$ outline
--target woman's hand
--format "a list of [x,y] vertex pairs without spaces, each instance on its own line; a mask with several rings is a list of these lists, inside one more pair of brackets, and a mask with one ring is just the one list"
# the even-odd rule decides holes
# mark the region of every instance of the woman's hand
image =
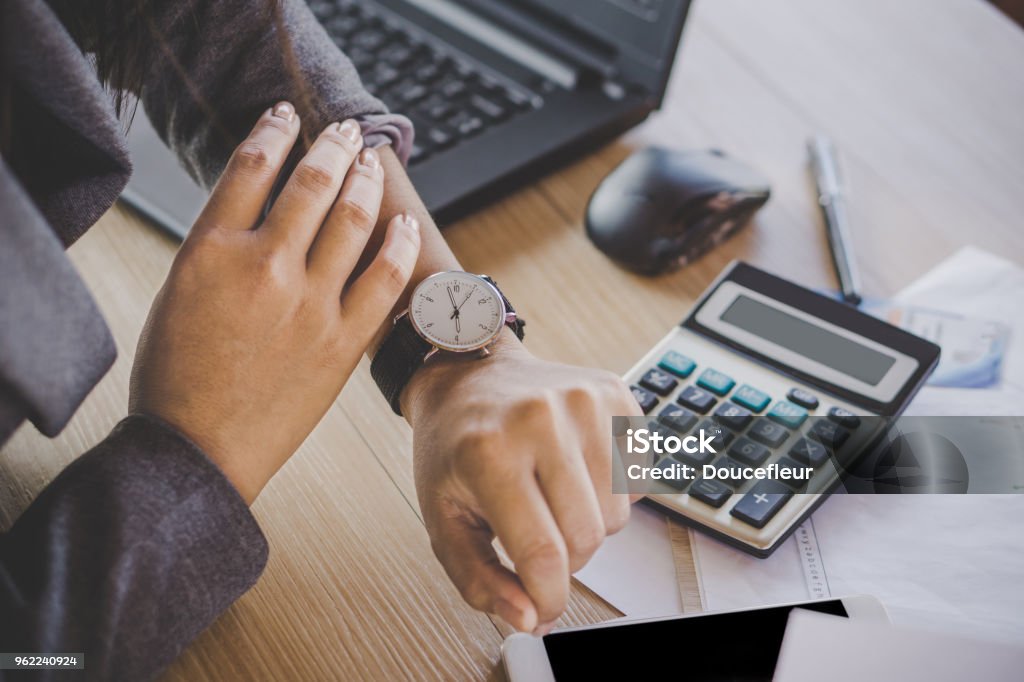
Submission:
[[[612,373],[541,361],[532,355],[507,331],[488,358],[431,360],[418,372],[404,392],[402,408],[413,427],[416,483],[422,513],[436,555],[469,605],[498,615],[518,629],[545,633],[567,606],[571,574],[583,566],[607,535],[620,530],[628,520],[630,496],[612,493],[612,415],[638,415],[639,409],[627,386]],[[491,544],[496,535],[514,564],[515,573],[502,566]]]
[[284,102],[264,113],[247,139],[237,148],[204,210],[178,254],[141,335],[131,379],[130,411],[155,415],[173,425],[201,446],[249,503],[310,433],[339,393],[375,333],[405,287],[417,259],[420,242],[418,222],[406,213],[391,220],[382,249],[361,275],[348,282],[378,219],[383,189],[383,170],[376,152],[363,148],[359,126],[352,120],[326,127],[294,170],[265,220],[261,214],[301,127],[293,108]]

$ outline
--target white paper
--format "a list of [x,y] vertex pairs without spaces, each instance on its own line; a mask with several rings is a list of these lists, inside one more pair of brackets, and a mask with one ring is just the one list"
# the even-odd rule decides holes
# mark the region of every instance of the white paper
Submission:
[[773,682],[818,682],[824,678],[832,682],[905,682],[911,680],[926,680],[930,682],[961,682],[965,680],[982,680],[994,682],[1007,682],[1019,680],[1024,669],[1024,647],[982,640],[971,637],[953,636],[843,618],[798,609],[791,611]]
[[626,615],[632,617],[648,617],[679,614],[683,612],[666,517],[643,504],[635,504],[632,510],[630,521],[624,529],[606,539],[599,550],[575,576],[581,582]]
[[[923,495],[835,495],[812,516],[820,555],[832,596],[867,593],[880,597],[896,624],[929,626],[950,631],[972,631],[979,636],[1024,638],[1024,495],[985,496]],[[901,302],[1003,321],[1012,327],[1001,384],[998,390],[924,388],[911,405],[906,414],[929,415],[981,415],[1020,414],[1024,408],[1024,326],[1018,321],[1024,311],[1024,270],[1008,261],[973,248],[962,249],[897,296]],[[787,541],[767,560],[754,559],[698,533],[694,545],[707,609],[739,608],[809,598],[808,590],[794,537]]]

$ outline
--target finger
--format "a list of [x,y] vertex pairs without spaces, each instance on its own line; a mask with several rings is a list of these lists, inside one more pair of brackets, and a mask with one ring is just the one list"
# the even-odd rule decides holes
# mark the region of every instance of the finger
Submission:
[[484,473],[485,482],[480,488],[491,492],[480,500],[484,516],[498,537],[513,563],[517,574],[536,608],[538,622],[545,623],[559,617],[566,607],[569,593],[570,577],[567,550],[561,532],[535,479],[530,473],[525,472],[519,480],[510,480],[507,474]]
[[336,198],[348,171],[361,147],[362,138],[358,124],[351,119],[339,124],[332,124],[323,130],[297,165],[275,202],[265,222],[266,235],[271,239],[290,246],[303,254],[307,252]]
[[616,533],[624,527],[629,520],[631,500],[628,494],[614,492],[614,467],[622,465],[613,455],[613,444],[610,433],[599,430],[596,440],[585,447],[583,452],[588,479],[595,494],[606,536]]
[[297,138],[300,126],[298,118],[291,104],[282,102],[264,112],[246,139],[235,149],[208,200],[194,228],[199,231],[213,227],[248,231],[258,225],[264,207],[276,180]]
[[490,529],[470,522],[463,518],[446,518],[438,524],[432,537],[436,535],[435,552],[449,577],[467,603],[478,610],[496,614],[518,630],[526,632],[532,631],[538,624],[536,609],[521,583],[514,573],[502,565],[492,545],[493,534]]
[[548,453],[538,459],[538,478],[540,486],[563,537],[568,552],[569,572],[574,573],[583,567],[600,545],[606,535],[603,514],[595,489],[596,481],[592,483],[585,460],[579,452],[573,449],[570,454],[565,452]]
[[335,289],[339,295],[362,253],[376,224],[383,194],[383,169],[378,155],[373,149],[367,148],[360,152],[348,175],[311,248],[308,259],[308,267],[311,277]]
[[420,245],[419,222],[407,212],[392,219],[388,226],[384,242],[376,256],[364,272],[358,277],[341,297],[342,316],[356,321],[358,329],[363,332],[363,338],[356,339],[358,343],[368,344],[376,330],[393,307],[408,283],[418,258]]

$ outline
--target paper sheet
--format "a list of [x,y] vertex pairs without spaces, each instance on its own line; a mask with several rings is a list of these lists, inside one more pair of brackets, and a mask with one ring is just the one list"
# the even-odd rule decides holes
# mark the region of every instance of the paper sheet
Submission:
[[[862,593],[877,595],[889,608],[895,624],[923,625],[955,631],[969,630],[983,636],[1024,638],[1024,506],[1024,495],[988,496],[877,496],[835,495],[810,520],[832,596]],[[1019,414],[1024,407],[1024,327],[1017,318],[1024,312],[1024,268],[974,248],[966,248],[939,265],[896,297],[901,302],[1003,321],[1012,327],[999,387],[995,390],[924,388],[908,410],[908,414],[933,415],[966,414],[986,415]],[[795,537],[790,539],[767,560],[753,559],[708,537],[697,534],[695,552],[706,607],[711,611],[810,598]]]

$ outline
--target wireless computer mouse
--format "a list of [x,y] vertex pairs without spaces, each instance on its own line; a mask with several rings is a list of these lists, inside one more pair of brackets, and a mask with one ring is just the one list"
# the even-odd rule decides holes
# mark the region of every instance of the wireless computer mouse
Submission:
[[635,153],[609,174],[596,189],[588,204],[585,221],[588,236],[601,251],[624,266],[640,273],[653,275],[678,268],[698,258],[736,232],[770,197],[770,187],[764,177],[719,151],[676,151],[659,148],[648,148]]

